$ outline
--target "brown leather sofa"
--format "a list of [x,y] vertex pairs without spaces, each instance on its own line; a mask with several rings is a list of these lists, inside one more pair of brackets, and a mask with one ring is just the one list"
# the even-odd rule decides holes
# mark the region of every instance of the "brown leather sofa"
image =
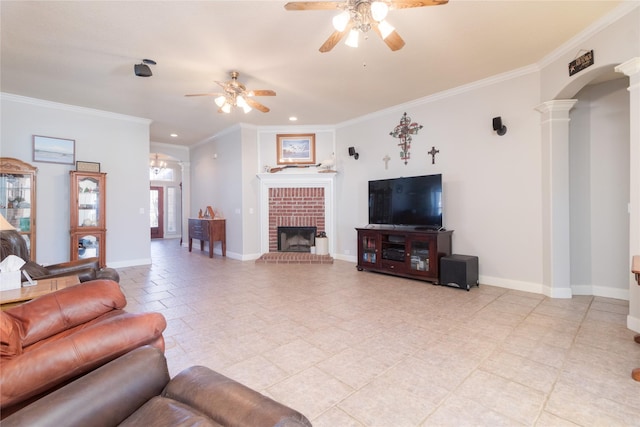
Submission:
[[21,269],[26,272],[34,279],[41,279],[57,277],[69,275],[78,275],[80,282],[99,279],[105,279],[119,282],[119,275],[115,269],[106,267],[101,268],[97,257],[84,259],[45,266],[40,265],[30,260],[29,252],[24,238],[15,230],[4,230],[0,232],[0,261],[9,255],[14,255],[22,258],[26,263]]
[[2,427],[25,426],[77,427],[142,426],[178,426],[311,427],[311,423],[304,415],[253,390],[205,367],[197,366],[186,369],[170,381],[164,354],[153,347],[143,347],[132,351],[61,388],[6,418],[2,422]]
[[162,334],[166,326],[165,318],[159,313],[134,314],[122,311],[127,302],[117,282],[107,280],[95,280],[66,288],[0,312],[0,412],[3,417],[70,380],[86,373],[138,347],[149,344],[164,351],[164,340]]

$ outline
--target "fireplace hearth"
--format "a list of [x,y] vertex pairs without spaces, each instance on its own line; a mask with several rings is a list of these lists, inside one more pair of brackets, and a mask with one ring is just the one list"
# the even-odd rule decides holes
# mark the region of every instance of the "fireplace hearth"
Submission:
[[315,246],[315,236],[317,231],[317,227],[301,227],[281,226],[277,228],[278,244],[277,248],[279,252],[310,252],[312,246]]

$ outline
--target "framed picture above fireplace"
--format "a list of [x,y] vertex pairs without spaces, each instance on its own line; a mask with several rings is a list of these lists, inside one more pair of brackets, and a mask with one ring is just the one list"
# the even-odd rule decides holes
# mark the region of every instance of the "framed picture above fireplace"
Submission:
[[277,134],[277,165],[313,165],[316,163],[315,154],[315,134]]

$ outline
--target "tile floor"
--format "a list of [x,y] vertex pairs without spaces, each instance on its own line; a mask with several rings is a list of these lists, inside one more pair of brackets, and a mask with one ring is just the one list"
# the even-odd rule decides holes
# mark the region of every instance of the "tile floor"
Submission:
[[262,264],[219,257],[208,258],[206,251],[190,253],[175,240],[152,241],[153,265],[120,269],[122,286],[128,298],[130,311],[160,311],[168,320],[166,353],[172,375],[193,364],[206,365],[304,413],[316,427],[374,426],[379,427],[424,426],[640,426],[640,383],[631,380],[630,371],[640,365],[640,346],[633,342],[634,333],[625,327],[629,302],[583,295],[567,300],[484,285],[467,291],[368,272],[358,272],[353,264],[337,260],[331,265]]

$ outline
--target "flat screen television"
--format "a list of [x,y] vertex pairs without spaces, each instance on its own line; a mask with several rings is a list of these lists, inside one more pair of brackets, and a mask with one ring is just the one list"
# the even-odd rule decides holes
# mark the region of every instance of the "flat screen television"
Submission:
[[403,226],[414,226],[426,229],[441,229],[443,225],[442,208],[442,174],[429,175],[369,181],[368,201],[369,209],[369,224]]

